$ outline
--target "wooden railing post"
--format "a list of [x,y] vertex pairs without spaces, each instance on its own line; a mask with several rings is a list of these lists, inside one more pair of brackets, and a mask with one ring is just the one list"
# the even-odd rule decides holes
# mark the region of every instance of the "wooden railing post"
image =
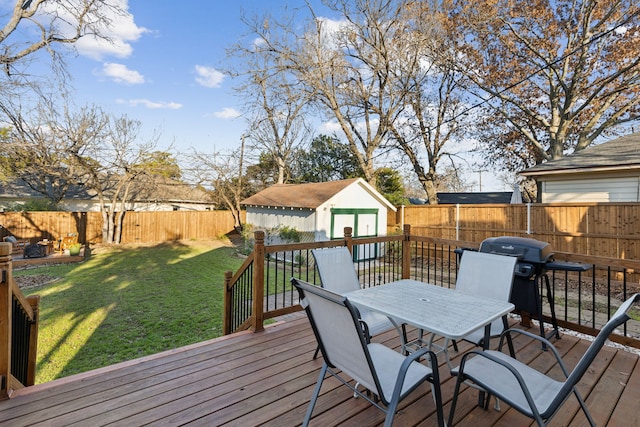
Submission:
[[[39,317],[39,296],[25,297],[13,281],[12,272],[11,243],[0,243],[0,400],[9,398],[12,391],[35,383]],[[13,344],[16,337],[21,344],[13,349]],[[15,302],[20,309],[14,313]],[[14,324],[15,316],[18,316],[18,322]],[[28,342],[24,342],[28,335]]]
[[351,254],[353,255],[353,231],[352,227],[344,227],[343,233],[344,235],[345,245],[348,249]]
[[254,234],[255,241],[254,248],[254,262],[252,316],[252,328],[254,332],[262,331],[264,328],[264,279],[265,257],[264,239],[265,235],[264,231],[256,231]]
[[224,287],[223,302],[224,306],[223,311],[223,333],[226,335],[231,333],[231,325],[232,303],[232,291],[230,288],[230,283],[233,275],[233,271],[225,271],[224,276]]
[[405,224],[403,229],[402,252],[402,279],[410,279],[411,244],[410,235],[411,227],[409,224]]
[[0,400],[7,399],[9,395],[8,387],[11,370],[11,350],[12,306],[11,286],[9,282],[11,275],[11,255],[12,247],[11,243],[3,243],[0,243],[0,345]]
[[29,345],[27,373],[27,381],[26,386],[30,386],[35,384],[36,369],[37,363],[37,347],[39,323],[39,309],[40,295],[27,296],[27,300],[33,312],[34,320],[30,326]]

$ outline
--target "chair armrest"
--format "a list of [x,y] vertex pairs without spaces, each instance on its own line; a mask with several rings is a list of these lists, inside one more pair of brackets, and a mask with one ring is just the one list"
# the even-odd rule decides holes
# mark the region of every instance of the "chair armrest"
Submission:
[[[468,358],[472,355],[476,357],[482,357],[505,368],[507,370],[512,374],[520,386],[527,401],[531,408],[535,408],[534,400],[521,374],[512,366],[508,363],[496,357],[491,354],[481,350],[471,350],[463,355],[458,371],[459,380],[461,379],[465,379],[464,368]],[[495,394],[495,390],[491,390],[491,388],[474,378],[470,378],[477,384],[488,392]],[[498,396],[504,399],[507,396]]]
[[392,400],[398,401],[407,372],[412,363],[417,361],[421,358],[428,354],[429,358],[432,380],[433,378],[433,384],[437,384],[439,389],[440,382],[439,377],[438,362],[436,354],[428,348],[423,348],[406,356],[399,370],[394,388]]
[[426,347],[425,347],[413,352],[406,356],[403,365],[406,364],[408,368],[408,366],[411,362],[416,361],[423,357],[427,354],[429,355],[430,363],[433,368],[433,366],[438,367],[438,361],[435,352]]
[[368,345],[370,343],[371,337],[367,323],[363,320],[362,319],[358,319],[360,325],[363,331],[365,339],[365,341]]
[[516,328],[507,328],[501,335],[498,350],[502,351],[503,346],[505,338],[508,334],[512,333],[516,333],[521,334],[543,343],[551,350],[565,377],[568,377],[569,373],[565,366],[561,356],[553,344],[546,338],[536,334],[531,333],[531,332]]

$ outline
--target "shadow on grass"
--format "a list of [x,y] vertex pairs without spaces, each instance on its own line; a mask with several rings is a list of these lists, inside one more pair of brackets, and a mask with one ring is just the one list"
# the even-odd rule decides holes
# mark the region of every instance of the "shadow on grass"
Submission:
[[30,292],[41,295],[41,318],[38,346],[37,384],[43,382],[217,337],[222,334],[223,288],[224,271],[237,269],[242,262],[233,247],[215,247],[193,243],[171,243],[139,248],[114,248],[103,254],[97,254],[85,262],[73,266],[48,267],[50,274],[62,276],[62,280]]

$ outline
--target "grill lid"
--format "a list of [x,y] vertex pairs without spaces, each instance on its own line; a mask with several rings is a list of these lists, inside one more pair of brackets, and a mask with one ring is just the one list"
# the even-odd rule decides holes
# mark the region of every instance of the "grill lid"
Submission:
[[481,243],[479,251],[482,252],[502,255],[517,256],[521,262],[540,263],[546,263],[553,260],[553,254],[551,247],[549,243],[529,238],[506,236],[501,237],[487,238]]

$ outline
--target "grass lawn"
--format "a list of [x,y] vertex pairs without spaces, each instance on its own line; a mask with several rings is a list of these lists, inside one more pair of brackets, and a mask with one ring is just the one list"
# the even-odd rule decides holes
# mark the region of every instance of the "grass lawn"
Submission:
[[41,295],[36,384],[43,382],[209,339],[222,335],[223,289],[224,271],[235,271],[243,262],[229,242],[198,242],[194,241],[141,247],[115,247],[95,249],[90,259],[82,263],[43,267],[14,272],[14,277],[27,276],[46,276],[55,280],[47,284],[23,289],[25,295]]

